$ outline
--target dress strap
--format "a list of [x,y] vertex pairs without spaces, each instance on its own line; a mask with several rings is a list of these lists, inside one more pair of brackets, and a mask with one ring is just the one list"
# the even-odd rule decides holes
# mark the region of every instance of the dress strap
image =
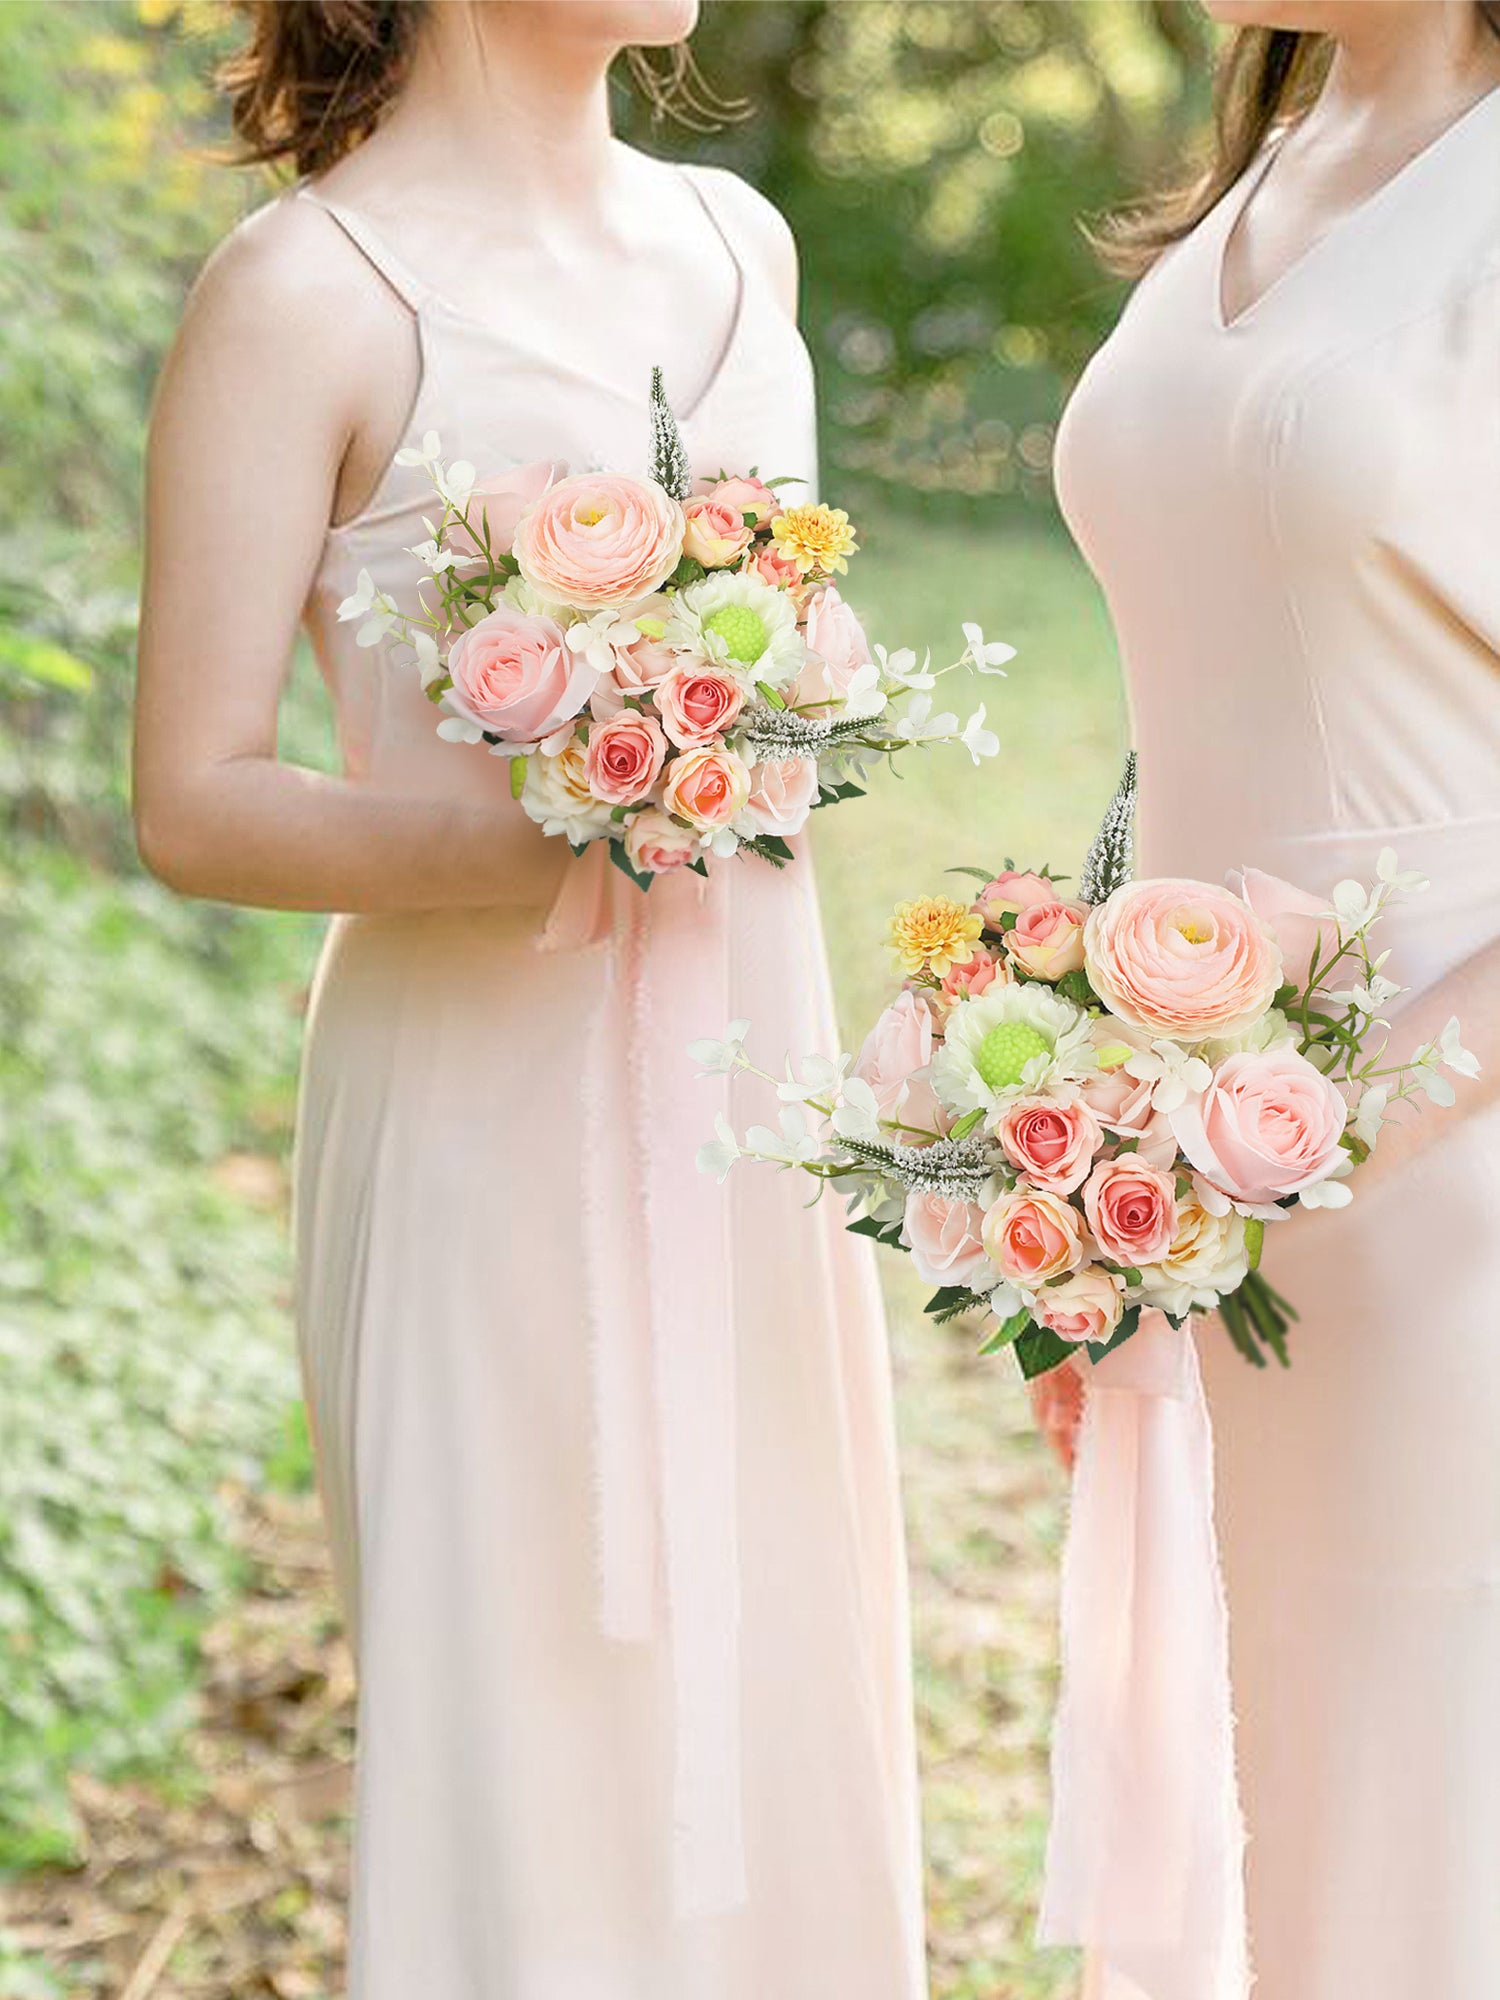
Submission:
[[432,287],[417,277],[389,248],[368,220],[357,212],[331,200],[304,184],[297,190],[298,196],[323,210],[359,250],[388,286],[415,315],[435,296]]

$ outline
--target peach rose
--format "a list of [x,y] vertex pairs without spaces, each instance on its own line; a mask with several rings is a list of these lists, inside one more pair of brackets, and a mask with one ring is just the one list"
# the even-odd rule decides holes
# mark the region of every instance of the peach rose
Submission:
[[1225,889],[1189,879],[1167,878],[1126,883],[1089,914],[1084,937],[1086,963],[1092,984],[1111,1012],[1155,1035],[1187,1041],[1232,1036],[1255,1024],[1267,1011],[1281,982],[1282,957],[1274,940],[1246,903]]
[[820,785],[816,760],[810,757],[792,756],[787,758],[760,762],[753,767],[751,789],[745,810],[757,833],[789,838],[803,830],[819,794]]
[[1083,931],[1089,908],[1078,902],[1053,901],[1032,903],[1021,910],[1014,926],[1005,936],[1005,949],[1016,964],[1030,976],[1054,982],[1084,964]]
[[1082,1217],[1064,1198],[1047,1190],[1029,1187],[1023,1183],[1001,1196],[985,1213],[981,1237],[987,1253],[1005,1278],[1032,1291],[1079,1266],[1084,1256]]
[[681,505],[657,485],[619,475],[587,473],[559,481],[520,516],[512,547],[523,578],[547,601],[591,610],[632,604],[658,590],[680,561],[685,524]]
[[644,799],[656,783],[666,758],[667,745],[660,725],[652,718],[630,709],[592,728],[589,739],[585,767],[588,783],[595,796],[610,805],[632,805]]
[[481,544],[472,524],[482,525],[492,554],[509,553],[521,513],[540,499],[547,490],[564,476],[566,468],[563,461],[540,461],[506,470],[474,486],[465,513],[464,527],[477,547]]
[[704,832],[727,826],[746,805],[750,788],[750,773],[740,756],[726,749],[706,747],[685,752],[671,763],[662,802],[668,810]]
[[699,851],[698,841],[691,832],[675,824],[666,814],[654,807],[647,807],[630,818],[625,832],[624,844],[627,857],[639,872],[649,874],[665,874],[684,868],[694,860]]
[[1056,901],[1056,887],[1050,880],[1034,873],[1005,870],[980,891],[973,907],[991,929],[1000,930],[1002,917],[1008,914],[1018,916],[1023,909]]
[[715,481],[699,481],[697,492],[748,517],[756,526],[764,523],[781,509],[773,489],[754,476],[728,476]]
[[1320,899],[1275,876],[1253,869],[1244,869],[1238,882],[1242,896],[1257,918],[1271,930],[1282,953],[1284,981],[1301,988],[1306,984],[1316,938],[1322,937],[1321,963],[1326,963],[1337,946],[1337,922],[1328,912],[1329,899]]
[[997,1138],[1009,1161],[1033,1184],[1060,1195],[1070,1194],[1084,1182],[1105,1135],[1090,1106],[1081,1100],[1065,1101],[1042,1098],[1018,1098],[1006,1103],[997,1126]]
[[934,1025],[931,1010],[918,994],[904,990],[880,1015],[864,1041],[853,1068],[853,1074],[863,1079],[874,1092],[879,1117],[892,1119],[905,1102],[913,1076],[930,1062],[934,1044]]
[[753,528],[746,523],[741,513],[716,495],[692,497],[683,504],[685,527],[682,552],[707,568],[728,566],[744,553],[753,538]]
[[1168,1255],[1176,1231],[1177,1207],[1174,1176],[1128,1153],[1097,1163],[1083,1188],[1084,1210],[1096,1243],[1106,1257],[1128,1268],[1153,1263]]
[[752,567],[759,578],[774,588],[785,590],[795,589],[802,581],[801,573],[796,564],[779,554],[772,545],[761,549],[755,558]]
[[698,748],[718,741],[741,711],[745,698],[744,686],[732,675],[713,666],[680,659],[658,682],[654,691],[655,706],[669,740],[679,749]]
[[1120,1278],[1097,1265],[1089,1265],[1039,1295],[1035,1309],[1036,1320],[1061,1338],[1078,1343],[1106,1341],[1118,1326],[1123,1307],[1123,1290]]
[[983,1289],[985,1277],[994,1280],[981,1236],[984,1212],[977,1204],[914,1190],[907,1195],[902,1238],[910,1250],[914,1269],[925,1284]]
[[1292,1046],[1231,1054],[1218,1063],[1208,1089],[1169,1113],[1172,1128],[1187,1160],[1213,1185],[1233,1199],[1258,1205],[1272,1203],[1325,1179],[1346,1154],[1341,1143],[1349,1109],[1338,1087]]
[[807,608],[802,636],[811,656],[789,695],[793,706],[813,707],[830,705],[841,700],[858,670],[874,659],[861,623],[833,585],[814,593]]
[[1109,1062],[1082,1080],[1081,1095],[1105,1129],[1121,1138],[1135,1138],[1137,1156],[1156,1166],[1169,1166],[1177,1156],[1177,1142],[1166,1114],[1156,1110],[1152,1103],[1154,1081],[1137,1079],[1124,1067],[1130,1056],[1148,1050],[1152,1037],[1109,1016],[1094,1023],[1091,1037],[1100,1055]]
[[537,743],[583,709],[598,679],[594,669],[567,648],[562,630],[550,617],[530,616],[504,603],[454,640],[446,664],[453,682],[444,699],[459,714],[507,743]]
[[974,957],[966,963],[951,966],[942,979],[942,991],[948,1002],[956,1002],[965,997],[974,999],[997,983],[1004,985],[1014,983],[1014,975],[1009,965],[982,946],[977,946]]

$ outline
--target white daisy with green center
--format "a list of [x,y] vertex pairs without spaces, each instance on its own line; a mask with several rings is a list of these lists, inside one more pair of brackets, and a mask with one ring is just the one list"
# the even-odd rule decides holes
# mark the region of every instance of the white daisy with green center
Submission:
[[678,595],[664,635],[667,646],[691,652],[749,681],[776,685],[796,678],[806,663],[806,648],[798,630],[796,613],[788,594],[750,576],[721,570],[685,587]]
[[931,1082],[940,1101],[954,1112],[997,1111],[1007,1100],[1086,1078],[1098,1068],[1088,1012],[1041,982],[1027,982],[992,989],[953,1007],[946,1020],[943,1044],[932,1057]]

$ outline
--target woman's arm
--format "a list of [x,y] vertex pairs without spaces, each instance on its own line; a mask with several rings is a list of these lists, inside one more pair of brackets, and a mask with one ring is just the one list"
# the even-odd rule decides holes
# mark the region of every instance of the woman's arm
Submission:
[[280,908],[378,912],[505,903],[514,847],[501,836],[515,808],[503,797],[492,807],[383,795],[377,788],[277,762],[277,705],[330,517],[362,463],[377,467],[399,433],[416,379],[416,343],[409,316],[322,214],[307,204],[281,202],[233,236],[199,280],[158,389],[148,456],[146,545],[134,762],[134,810],[141,854],[154,873],[185,894]]

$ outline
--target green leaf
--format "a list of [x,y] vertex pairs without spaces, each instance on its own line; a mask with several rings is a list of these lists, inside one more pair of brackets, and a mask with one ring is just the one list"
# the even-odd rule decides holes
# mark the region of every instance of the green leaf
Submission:
[[1254,1271],[1259,1265],[1264,1245],[1265,1225],[1261,1218],[1248,1218],[1245,1223],[1245,1243],[1249,1258],[1249,1268]]
[[1098,998],[1091,985],[1086,971],[1081,968],[1067,972],[1056,983],[1056,990],[1079,1005],[1085,1007],[1098,1004]]
[[1097,1363],[1127,1340],[1137,1331],[1141,1308],[1137,1305],[1126,1309],[1112,1335],[1108,1341],[1086,1343],[1091,1358]]
[[892,1247],[901,1247],[901,1225],[895,1222],[881,1223],[875,1217],[865,1216],[849,1222],[846,1226],[850,1232],[865,1236]]
[[510,780],[510,793],[513,800],[519,800],[524,787],[529,759],[524,756],[518,756],[511,759]]
[[649,891],[655,877],[637,870],[630,861],[626,853],[623,842],[610,839],[607,843],[611,861],[643,891]]
[[41,685],[75,693],[87,692],[93,685],[93,669],[74,655],[48,641],[12,628],[0,627],[0,668],[13,675]]
[[1023,1331],[1014,1342],[1014,1349],[1024,1378],[1029,1381],[1059,1366],[1075,1353],[1075,1344],[1064,1340],[1048,1329],[1034,1325],[1027,1331]]
[[764,681],[757,681],[756,686],[763,699],[774,709],[781,711],[786,711],[787,703],[783,696],[770,684]]
[[985,870],[971,865],[961,865],[948,868],[944,872],[951,874],[963,875],[978,880],[981,884],[986,885],[994,878],[994,872]]
[[949,1137],[954,1140],[960,1140],[968,1136],[982,1121],[985,1115],[984,1107],[976,1107],[964,1115],[951,1129]]
[[995,1330],[980,1347],[979,1354],[985,1356],[998,1352],[1011,1345],[1032,1325],[1031,1316],[1023,1307],[996,1326]]

